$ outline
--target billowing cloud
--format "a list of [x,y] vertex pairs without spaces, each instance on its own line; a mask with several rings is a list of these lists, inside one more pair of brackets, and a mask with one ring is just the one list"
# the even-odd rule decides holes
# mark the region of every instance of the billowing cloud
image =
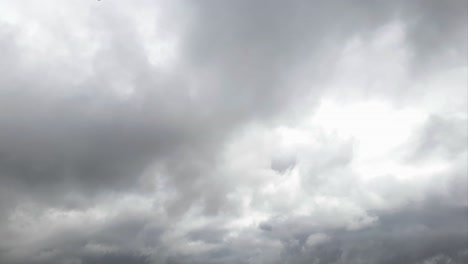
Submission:
[[468,260],[467,101],[467,2],[462,0],[438,1],[242,1],[121,1],[2,1],[0,5],[0,47],[4,53],[0,62],[0,264],[47,263],[87,264],[96,263],[175,264],[192,263],[464,263]]

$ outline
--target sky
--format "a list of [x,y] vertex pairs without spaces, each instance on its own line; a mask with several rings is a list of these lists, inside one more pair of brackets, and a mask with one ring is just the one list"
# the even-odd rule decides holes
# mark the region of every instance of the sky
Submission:
[[468,5],[467,0],[339,0],[323,1],[301,0],[126,0],[0,0],[0,264],[400,264],[468,264],[468,98],[467,89]]

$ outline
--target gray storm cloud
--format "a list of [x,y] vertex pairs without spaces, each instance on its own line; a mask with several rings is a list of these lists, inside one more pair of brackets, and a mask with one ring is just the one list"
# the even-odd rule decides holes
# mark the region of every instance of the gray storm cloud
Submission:
[[[0,263],[79,263],[162,263],[464,263],[468,260],[467,111],[466,73],[467,69],[467,1],[171,1],[45,1],[42,5],[29,0],[13,1],[0,1],[0,210]],[[378,101],[382,108],[344,108]],[[331,102],[337,102],[332,111],[325,107]],[[165,60],[158,57],[165,52],[169,54]],[[161,51],[161,45],[171,50]]]

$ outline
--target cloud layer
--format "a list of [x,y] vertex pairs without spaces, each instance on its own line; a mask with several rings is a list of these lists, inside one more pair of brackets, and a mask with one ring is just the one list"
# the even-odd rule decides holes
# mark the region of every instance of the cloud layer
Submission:
[[466,263],[468,259],[467,106],[467,2],[462,0],[438,1],[182,1],[54,1],[0,1],[0,48],[4,51],[0,65],[0,264],[67,264],[116,263],[140,264],[227,263],[445,263]]

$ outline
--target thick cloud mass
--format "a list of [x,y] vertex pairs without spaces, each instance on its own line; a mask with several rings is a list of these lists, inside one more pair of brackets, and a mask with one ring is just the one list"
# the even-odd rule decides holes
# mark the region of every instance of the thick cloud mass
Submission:
[[0,217],[0,264],[80,264],[291,263],[362,263],[462,264],[468,262],[468,99],[467,86],[468,6],[466,0],[432,1],[367,1],[363,0],[311,1],[213,1],[115,0],[111,1],[1,0],[0,5]]

